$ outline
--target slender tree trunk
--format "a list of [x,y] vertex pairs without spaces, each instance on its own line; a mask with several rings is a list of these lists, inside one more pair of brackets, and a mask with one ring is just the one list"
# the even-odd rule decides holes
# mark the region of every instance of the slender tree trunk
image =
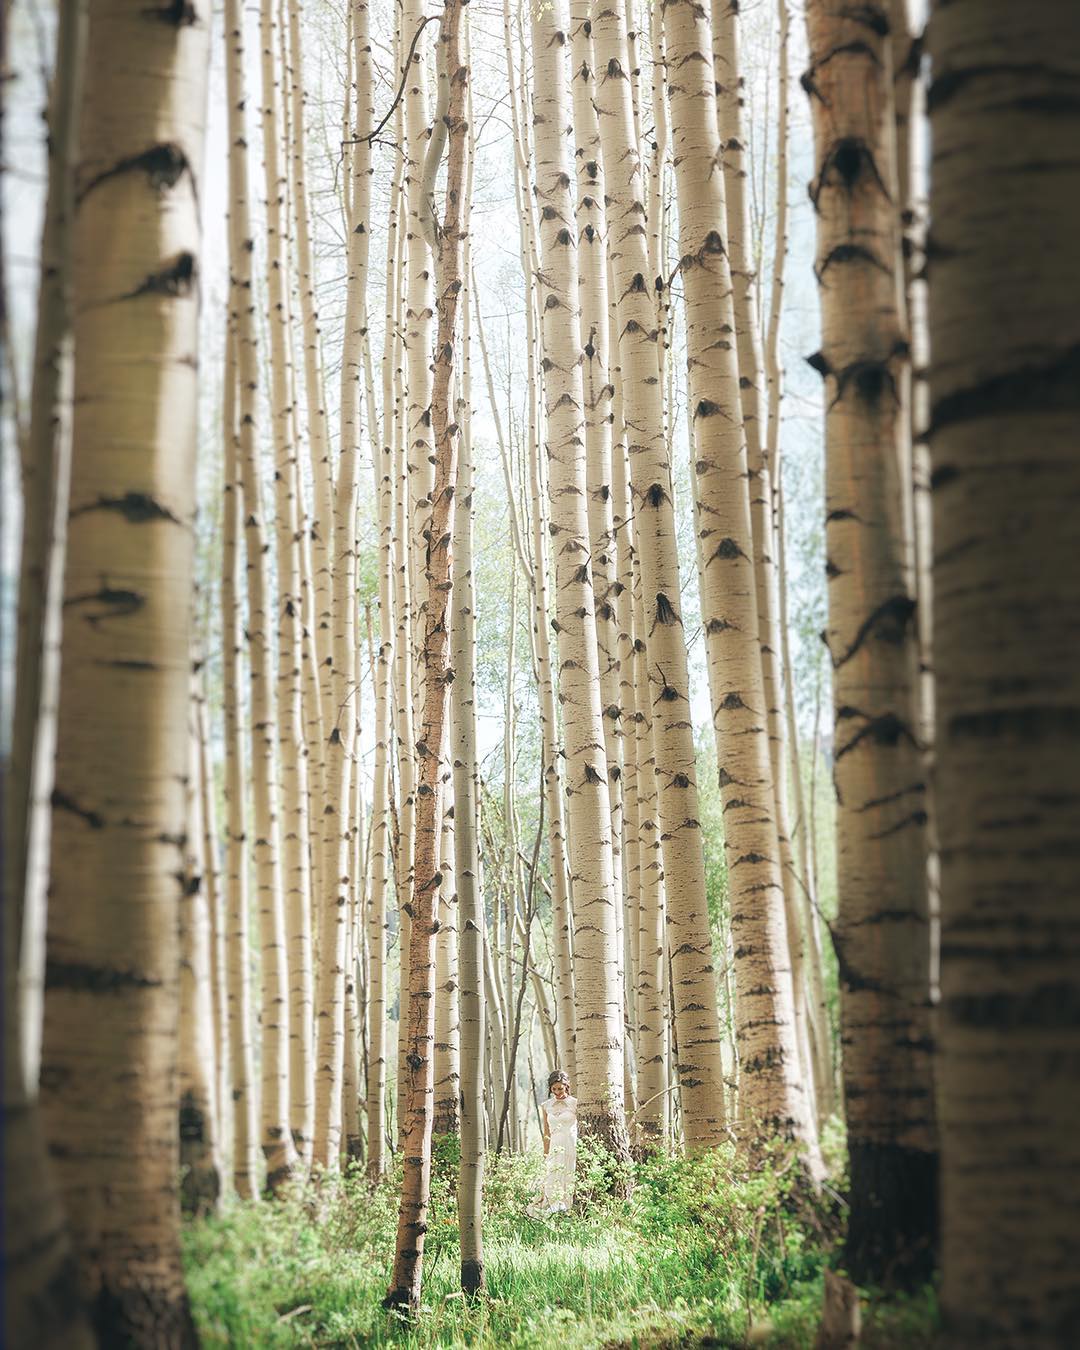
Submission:
[[487,1142],[489,1148],[496,1146],[501,1105],[505,1098],[507,1089],[507,1020],[502,1006],[501,993],[492,958],[491,942],[485,933],[483,960],[484,964],[484,995],[488,1016],[487,1020],[488,1076],[491,1086],[490,1094],[487,1099]]
[[578,1094],[580,1124],[619,1155],[628,1149],[622,1097],[623,992],[616,908],[621,901],[613,887],[611,821],[596,638],[595,603],[590,556],[577,255],[565,128],[569,119],[565,11],[557,0],[551,9],[533,15],[534,123],[536,146],[536,192],[540,210],[540,294],[543,319],[544,386],[552,545],[554,553],[560,696],[566,749],[571,868],[574,880]]
[[350,885],[348,889],[348,915],[346,925],[346,943],[344,985],[344,1058],[342,1080],[342,1157],[361,1163],[364,1157],[364,1141],[360,1121],[362,1043],[365,1029],[362,1014],[365,1004],[361,978],[364,957],[360,918],[366,906],[365,863],[362,844],[366,833],[366,816],[361,778],[357,768],[352,777],[353,802],[351,808],[352,831],[350,839],[351,848]]
[[180,947],[180,1012],[178,1045],[181,1202],[185,1213],[199,1214],[213,1209],[221,1198],[222,1182],[216,1071],[217,1047],[213,1016],[211,923],[204,848],[205,837],[200,785],[197,716],[197,690],[194,676],[189,721],[190,767],[186,783],[186,834],[188,854],[185,869],[185,881],[179,911]]
[[623,872],[622,718],[620,700],[618,631],[615,608],[618,561],[612,502],[612,388],[609,369],[609,302],[606,254],[607,236],[604,181],[598,121],[592,95],[595,82],[588,0],[574,0],[570,8],[575,167],[577,182],[577,231],[579,270],[579,326],[584,359],[582,374],[585,427],[585,454],[590,558],[599,667],[600,690],[611,821],[611,856],[620,983],[625,1004]]
[[[160,1347],[196,1345],[180,1261],[177,1132],[178,927],[185,821],[194,521],[199,175],[203,157],[209,13],[181,25],[102,0],[89,22],[73,223],[74,338],[79,357],[75,378],[72,469],[64,591],[65,627],[53,810],[42,1093],[46,1138],[72,1227],[81,1286],[102,1343]],[[131,1082],[140,1084],[140,1110],[131,1110]]]
[[[228,1192],[231,1184],[234,1130],[228,1020],[227,931],[226,897],[219,858],[220,838],[217,821],[216,791],[211,754],[209,720],[205,683],[200,681],[196,698],[196,729],[198,752],[196,768],[202,829],[203,875],[210,923],[212,1036],[216,1059],[216,1093],[222,1193]],[[235,370],[225,376],[234,382]]]
[[87,21],[85,2],[69,2],[59,8],[55,64],[47,114],[48,179],[42,235],[28,426],[20,441],[22,512],[15,646],[14,695],[3,797],[4,854],[2,864],[4,895],[15,916],[9,937],[14,945],[13,966],[19,985],[22,1072],[27,1084],[36,1084],[40,1069],[45,959],[50,815],[49,804],[53,781],[62,617],[61,599],[70,473],[73,364],[72,335],[72,240],[74,168],[79,154],[79,112],[82,93]]
[[[532,514],[532,567],[528,570],[533,598],[532,640],[540,697],[545,813],[548,820],[556,975],[557,1023],[560,1065],[574,1080],[576,1076],[576,1022],[574,980],[572,897],[568,863],[562,774],[558,744],[555,683],[551,664],[548,539],[545,527],[544,490],[537,421],[538,381],[536,290],[537,259],[535,218],[530,192],[531,175],[528,130],[513,60],[509,0],[503,0],[504,37],[515,149],[515,180],[521,227],[521,258],[525,278],[529,424],[528,441],[529,491],[534,507]],[[478,337],[487,370],[488,359],[478,312]],[[489,372],[489,395],[494,410],[495,400]],[[511,476],[507,473],[508,495],[511,491]]]
[[732,309],[737,342],[739,388],[747,455],[758,632],[778,849],[790,960],[793,1009],[798,1056],[796,1076],[803,1083],[809,1106],[803,1127],[816,1137],[815,1061],[811,1051],[807,1001],[807,938],[794,867],[789,830],[789,809],[783,740],[782,683],[773,508],[773,466],[767,454],[763,356],[760,334],[757,265],[751,227],[743,120],[743,79],[740,53],[738,5],[730,0],[713,0],[713,46],[718,120],[726,198],[727,241],[732,281]]
[[36,1090],[30,1090],[24,1077],[20,1041],[22,1011],[19,1007],[15,933],[16,906],[7,902],[0,907],[0,921],[3,925],[3,1069],[2,1164],[4,1169],[3,1244],[5,1264],[4,1283],[3,1333],[5,1345],[47,1350],[88,1350],[97,1345],[82,1299],[68,1224],[48,1162]]
[[[516,680],[517,595],[516,572],[511,572],[507,622],[506,673],[504,681],[502,834],[499,871],[501,883],[494,910],[496,947],[501,946],[500,956],[503,1005],[506,1013],[508,1034],[507,1059],[508,1092],[503,1103],[496,1104],[500,1123],[496,1147],[501,1151],[504,1136],[505,1116],[504,1104],[508,1105],[511,1122],[517,1122],[516,1053],[512,1012],[516,1005],[514,985],[514,954],[518,935],[515,922],[518,912],[517,897],[519,885],[519,825],[516,806],[517,708],[515,696]],[[511,1127],[510,1138],[516,1138],[515,1131]]]
[[[708,60],[710,36],[707,16],[687,0],[669,0],[664,9],[679,214],[681,271],[685,290],[690,401],[693,409],[694,474],[698,493],[699,562],[731,897],[731,921],[737,944],[739,1046],[742,1069],[740,1112],[744,1144],[756,1146],[780,1131],[812,1146],[815,1128],[800,1069],[767,725],[767,705],[758,640],[758,610],[745,445],[740,420],[727,410],[739,407],[739,364],[734,348],[722,335],[735,327],[731,276],[723,235],[725,217],[724,178],[711,170],[716,154],[716,110]],[[722,1064],[715,984],[711,978],[710,1001],[715,1021],[715,1086],[722,1102]]]
[[[239,538],[242,528],[243,497],[239,478],[237,410],[239,306],[250,305],[250,292],[231,269],[230,278],[224,409],[224,489],[221,587],[226,831],[225,880],[227,895],[227,984],[229,1057],[233,1110],[233,1180],[241,1199],[257,1199],[260,1190],[258,1156],[258,1101],[253,1060],[252,996],[249,951],[249,885],[245,756],[239,704],[242,669],[243,622],[238,588]],[[240,22],[238,0],[231,0],[226,15],[227,75],[231,83],[242,63],[242,49],[235,40]]]
[[[270,602],[267,554],[269,547],[262,510],[256,418],[258,377],[251,262],[253,243],[250,226],[244,109],[242,20],[238,10],[234,21],[226,20],[231,59],[227,64],[229,103],[238,135],[230,138],[230,286],[236,298],[232,308],[237,330],[239,457],[243,502],[242,513],[247,575],[248,618],[244,629],[249,650],[251,767],[256,903],[258,908],[262,957],[262,1026],[260,1135],[271,1187],[285,1181],[297,1162],[289,1124],[288,997],[285,925],[279,848],[278,791],[275,755],[277,709],[270,656]],[[264,33],[263,46],[272,48],[270,33]]]
[[[330,565],[332,541],[333,489],[329,432],[327,422],[318,311],[314,286],[314,267],[306,173],[304,110],[306,84],[303,77],[301,31],[303,8],[299,0],[293,0],[287,7],[294,72],[291,93],[292,121],[292,188],[293,230],[302,321],[304,379],[308,424],[308,442],[313,488],[309,527],[314,587],[313,605],[315,621],[313,631],[316,662],[320,672],[329,672],[332,641],[332,584]],[[362,64],[366,48],[364,21],[367,7],[354,0],[350,6],[357,126],[370,108],[370,68],[365,75]],[[309,734],[309,752],[318,762],[313,765],[314,839],[320,839],[318,815],[323,805],[317,789],[322,780],[322,742]],[[320,691],[322,721],[329,722],[329,679]],[[313,849],[313,876],[318,876],[319,848]],[[360,185],[354,173],[350,188]],[[363,203],[359,197],[355,209]]]
[[[462,1290],[469,1295],[483,1289],[485,1281],[482,1230],[482,1202],[484,1171],[484,1113],[485,1007],[483,973],[484,919],[478,832],[479,812],[476,717],[476,601],[473,568],[473,471],[471,417],[469,294],[463,301],[463,357],[460,443],[453,552],[454,611],[451,626],[451,662],[456,676],[451,687],[452,715],[452,763],[455,807],[455,864],[459,903],[459,950],[461,1078],[460,1119],[461,1152],[458,1185]],[[474,159],[470,129],[469,185],[472,181]]]
[[782,482],[778,477],[774,490],[777,526],[776,536],[779,614],[784,682],[784,709],[788,762],[784,771],[790,775],[794,808],[792,837],[795,848],[794,871],[799,893],[805,939],[809,1027],[815,1067],[815,1096],[820,1127],[835,1112],[836,1104],[833,1038],[824,982],[820,912],[811,862],[809,839],[813,818],[807,807],[803,788],[798,727],[795,710],[794,681],[789,648],[788,625],[785,513],[785,495]]
[[455,885],[455,807],[452,784],[444,781],[443,792],[445,803],[441,833],[440,854],[443,879],[440,889],[438,917],[439,927],[436,939],[436,976],[434,1054],[434,1105],[433,1134],[438,1135],[458,1135],[460,1118],[460,1028],[458,998],[459,974],[458,896]]
[[295,1149],[305,1165],[310,1158],[313,1120],[312,1061],[311,878],[309,860],[308,771],[303,709],[303,620],[300,590],[301,572],[299,481],[293,411],[295,403],[288,286],[290,220],[287,208],[288,134],[281,135],[288,108],[284,62],[275,60],[273,0],[264,0],[262,11],[262,92],[261,115],[266,216],[267,281],[269,306],[270,408],[275,470],[275,532],[277,571],[277,641],[276,696],[278,717],[281,864],[288,972],[289,1116]]
[[395,668],[395,479],[396,451],[395,378],[400,349],[398,334],[401,295],[396,266],[400,249],[398,210],[404,161],[396,157],[390,195],[386,259],[386,314],[382,368],[383,434],[380,455],[375,465],[379,558],[379,644],[375,676],[375,742],[372,813],[371,874],[366,918],[369,974],[367,992],[368,1055],[366,1088],[367,1164],[369,1177],[376,1180],[385,1170],[384,1137],[384,1104],[387,1071],[386,1006],[388,895],[394,860],[391,790],[393,672]]
[[942,1148],[943,1321],[951,1344],[1048,1349],[1075,1341],[1078,1246],[1078,1001],[1080,882],[1076,844],[1080,589],[1077,517],[1080,477],[1075,438],[1080,342],[1080,284],[1075,227],[1080,181],[1073,117],[1080,46],[1080,11],[1038,0],[1020,9],[1002,3],[934,5],[929,29],[933,76],[928,98],[931,122],[930,409],[934,552],[934,659],[937,717],[935,804],[941,863],[941,1005],[937,1086]]
[[[413,719],[421,721],[424,703],[424,608],[427,601],[423,563],[425,546],[424,533],[430,513],[435,454],[432,426],[432,349],[436,300],[433,286],[437,240],[431,205],[436,182],[426,182],[426,167],[433,138],[443,135],[442,119],[437,111],[433,125],[429,113],[428,63],[423,42],[416,44],[410,58],[407,50],[425,20],[423,0],[404,0],[402,7],[403,42],[409,63],[404,92],[405,152],[405,182],[407,206],[406,299],[404,334],[406,362],[406,458],[408,474],[407,531],[411,602],[411,641],[407,649],[413,672]],[[412,895],[412,876],[401,895]],[[421,769],[417,763],[412,770],[417,779]],[[440,99],[445,97],[445,87],[436,90]]]
[[640,969],[639,933],[641,924],[643,848],[638,755],[638,728],[635,683],[637,667],[633,611],[634,551],[629,469],[618,356],[617,309],[608,286],[607,309],[609,376],[612,388],[611,485],[612,529],[615,542],[616,572],[611,594],[616,634],[619,686],[618,706],[622,725],[622,771],[619,784],[623,795],[623,835],[622,902],[624,927],[624,967],[626,1034],[630,1055],[637,1064],[639,1018],[637,1004]]
[[637,765],[640,872],[640,907],[638,916],[637,1055],[639,1105],[637,1119],[640,1144],[647,1150],[663,1148],[667,1141],[664,1124],[669,1074],[665,1046],[667,997],[665,991],[666,940],[662,848],[656,820],[657,795],[645,641],[636,636],[638,627],[644,624],[644,609],[640,578],[635,567],[631,584],[634,642],[631,666],[633,677],[635,752]]
[[[395,166],[395,185],[398,190],[397,214],[400,221],[393,278],[394,302],[399,321],[395,326],[395,354],[392,360],[394,395],[393,440],[395,492],[394,505],[394,615],[396,639],[394,650],[393,713],[397,775],[396,828],[394,859],[395,890],[398,913],[399,985],[396,1067],[396,1111],[399,1137],[404,1115],[403,1109],[405,1036],[407,1021],[407,957],[409,942],[409,900],[413,875],[416,765],[414,752],[412,586],[410,572],[410,494],[408,476],[408,411],[406,405],[406,296],[402,294],[402,282],[406,280],[409,230],[404,182],[407,165],[403,148]],[[395,141],[404,148],[404,112],[400,103],[395,111]]]
[[685,641],[680,611],[680,588],[670,462],[664,435],[662,392],[658,381],[657,330],[650,291],[647,240],[639,222],[644,212],[642,173],[634,130],[624,17],[615,9],[597,4],[592,19],[596,66],[608,73],[597,87],[597,105],[609,199],[608,232],[618,312],[625,420],[633,440],[629,446],[636,524],[635,539],[642,570],[650,702],[656,710],[653,727],[668,911],[676,963],[684,1107],[689,1142],[696,1148],[719,1141],[722,1128],[722,1099],[718,1028],[708,920]]
[[[461,0],[447,0],[440,29],[439,50],[440,78],[447,90],[442,133],[449,145],[445,210],[440,231],[437,281],[438,331],[431,409],[435,446],[435,478],[425,539],[425,575],[424,714],[417,750],[420,767],[409,961],[409,1010],[404,1132],[405,1158],[394,1268],[385,1303],[416,1315],[419,1309],[424,1242],[430,1186],[433,1097],[434,982],[436,917],[442,881],[439,853],[442,806],[442,746],[453,673],[449,664],[449,623],[452,601],[452,544],[460,424],[453,420],[452,389],[459,303],[463,282],[462,253],[462,215],[467,135],[466,108],[469,68],[462,62],[460,40]],[[433,138],[424,172],[425,181],[434,186],[441,143]]]
[[370,233],[367,220],[370,201],[370,134],[372,123],[367,5],[355,2],[351,12],[354,62],[357,74],[356,118],[350,157],[348,272],[341,378],[340,451],[335,475],[331,599],[332,635],[329,672],[330,710],[325,725],[327,766],[323,840],[325,889],[317,904],[319,946],[316,985],[315,1159],[324,1169],[336,1170],[341,1154],[343,1084],[345,1072],[346,969],[350,961],[349,921],[354,878],[352,797],[359,690],[356,621],[357,538],[363,333],[366,319],[366,290]]
[[937,1159],[931,1073],[925,783],[916,730],[916,647],[903,407],[909,346],[898,303],[901,289],[890,54],[886,6],[876,3],[852,13],[832,0],[815,0],[806,8],[811,66],[802,81],[811,97],[818,171],[810,191],[818,219],[817,273],[822,303],[823,348],[811,361],[826,382],[826,536],[829,613],[827,643],[833,666],[839,903],[834,935],[840,974],[845,1098],[851,1174],[846,1266],[856,1282],[922,1279],[931,1267],[935,1240]]
[[[52,1350],[84,1350],[94,1343],[79,1292],[70,1233],[47,1157],[38,1100],[38,1066],[40,1059],[40,1011],[24,995],[29,968],[18,969],[20,921],[24,951],[29,933],[45,928],[44,888],[34,893],[32,852],[28,845],[34,829],[25,815],[36,810],[31,736],[16,750],[16,734],[29,732],[47,712],[47,666],[34,675],[27,668],[40,658],[34,628],[46,643],[50,607],[59,629],[62,562],[55,556],[47,561],[53,575],[25,575],[32,567],[45,568],[48,545],[47,533],[33,542],[35,509],[55,531],[67,517],[67,459],[51,454],[70,442],[70,412],[64,417],[71,377],[71,209],[85,21],[83,6],[72,3],[60,7],[53,100],[49,115],[49,183],[38,308],[33,405],[42,407],[36,429],[32,413],[27,449],[39,471],[55,473],[51,495],[40,478],[31,491],[24,477],[24,532],[19,587],[32,586],[33,602],[28,605],[21,594],[13,739],[9,760],[0,772],[0,789],[6,794],[4,900],[2,905],[3,1093],[2,1124],[4,1292],[3,1334],[6,1344]],[[42,825],[50,823],[44,801],[36,816]],[[7,14],[0,21],[0,42],[7,42]],[[55,500],[53,515],[41,499],[48,494]],[[43,363],[36,355],[44,349],[54,355]],[[0,52],[0,67],[7,69],[6,52]],[[7,148],[0,137],[0,160]]]
[[332,683],[335,720],[328,734],[325,875],[332,888],[319,900],[319,950],[316,977],[316,1080],[314,1161],[325,1170],[336,1170],[340,1161],[342,1122],[342,1079],[344,1068],[345,970],[347,955],[347,926],[352,873],[351,801],[357,701],[355,607],[357,565],[356,532],[359,467],[358,427],[353,412],[351,420],[342,418],[342,440],[335,485],[334,539],[332,612],[334,617]]
[[790,654],[786,583],[787,577],[783,523],[784,502],[781,478],[781,409],[783,382],[779,344],[788,242],[788,163],[790,14],[786,0],[777,0],[779,31],[778,50],[777,143],[775,240],[764,353],[764,373],[767,401],[765,461],[770,466],[773,503],[777,609],[779,629],[784,729],[779,735],[787,750],[787,766],[781,761],[773,770],[779,792],[789,775],[791,787],[790,836],[792,851],[789,875],[794,882],[801,915],[808,1001],[807,1014],[813,1063],[819,1125],[833,1113],[835,1102],[832,1042],[824,990],[817,902],[809,867],[808,826],[799,761],[799,741],[794,698],[794,681]]
[[402,44],[405,48],[404,131],[406,217],[404,344],[404,475],[398,504],[401,581],[408,586],[408,599],[399,604],[400,699],[408,698],[408,709],[399,703],[397,726],[400,783],[398,892],[401,961],[397,1080],[399,1131],[404,1129],[409,984],[407,975],[411,920],[409,910],[415,880],[416,794],[420,769],[416,758],[414,724],[421,711],[420,671],[424,633],[421,626],[425,597],[422,583],[423,531],[430,505],[434,452],[431,428],[431,354],[434,307],[432,237],[420,220],[424,214],[423,157],[429,127],[427,75],[423,45],[417,41],[410,57],[409,48],[424,22],[420,0],[407,0],[402,9]]

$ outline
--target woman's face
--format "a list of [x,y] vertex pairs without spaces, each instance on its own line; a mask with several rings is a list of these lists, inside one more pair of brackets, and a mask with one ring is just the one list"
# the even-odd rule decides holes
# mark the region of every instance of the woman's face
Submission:
[[566,1098],[569,1094],[569,1087],[565,1082],[557,1081],[552,1086],[552,1094],[555,1099],[560,1101]]

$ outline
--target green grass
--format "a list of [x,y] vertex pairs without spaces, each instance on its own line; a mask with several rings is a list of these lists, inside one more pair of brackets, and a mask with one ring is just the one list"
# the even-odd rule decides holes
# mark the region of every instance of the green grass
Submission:
[[[827,1223],[790,1193],[791,1170],[782,1164],[748,1178],[726,1150],[695,1160],[654,1159],[635,1166],[631,1199],[617,1200],[604,1193],[605,1162],[583,1146],[578,1190],[587,1199],[581,1213],[539,1221],[524,1213],[538,1186],[538,1158],[502,1158],[489,1163],[485,1200],[486,1296],[467,1302],[458,1289],[458,1228],[453,1193],[457,1164],[452,1141],[439,1143],[425,1261],[424,1302],[418,1324],[410,1326],[382,1310],[394,1247],[396,1200],[392,1181],[372,1191],[360,1175],[349,1175],[320,1191],[303,1187],[272,1203],[233,1205],[224,1214],[187,1225],[184,1242],[188,1283],[204,1346],[269,1347],[435,1346],[608,1348],[748,1344],[810,1347],[816,1330],[823,1265],[831,1238]],[[936,1316],[930,1293],[918,1299],[871,1305],[865,1312],[869,1346],[927,1345]]]

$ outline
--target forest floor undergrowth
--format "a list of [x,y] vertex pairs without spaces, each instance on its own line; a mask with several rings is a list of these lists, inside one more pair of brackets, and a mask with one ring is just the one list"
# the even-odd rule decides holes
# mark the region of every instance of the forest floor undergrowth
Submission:
[[[456,1139],[437,1142],[424,1273],[424,1298],[420,1318],[412,1327],[381,1309],[392,1263],[396,1223],[396,1176],[372,1190],[359,1170],[316,1188],[309,1184],[271,1201],[230,1205],[222,1214],[186,1224],[184,1242],[188,1284],[203,1346],[242,1347],[478,1346],[570,1350],[710,1346],[812,1346],[820,1316],[823,1271],[838,1236],[834,1217],[794,1193],[788,1159],[747,1176],[727,1149],[691,1160],[656,1157],[633,1165],[629,1199],[613,1198],[608,1160],[583,1145],[579,1151],[578,1213],[537,1220],[525,1212],[539,1188],[539,1156],[491,1158],[486,1174],[484,1230],[487,1293],[469,1302],[460,1294],[456,1186]],[[930,1345],[935,1336],[936,1302],[930,1288],[913,1297],[865,1302],[862,1345],[871,1349]]]

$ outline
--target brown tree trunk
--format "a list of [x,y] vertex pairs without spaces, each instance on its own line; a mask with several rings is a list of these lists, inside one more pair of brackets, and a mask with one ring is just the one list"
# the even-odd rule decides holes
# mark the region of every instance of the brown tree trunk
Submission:
[[[442,747],[453,674],[449,664],[449,632],[452,597],[452,546],[460,426],[453,419],[452,391],[459,301],[463,283],[461,214],[465,170],[467,127],[465,112],[469,72],[460,55],[461,0],[447,0],[440,29],[439,60],[441,76],[448,86],[444,130],[449,145],[445,212],[441,223],[436,284],[438,332],[431,412],[435,444],[435,478],[425,539],[426,612],[423,659],[425,670],[423,718],[417,749],[419,771],[414,883],[410,899],[409,999],[403,1129],[404,1164],[394,1268],[384,1305],[416,1315],[419,1309],[430,1180],[434,1082],[433,1048],[436,915],[442,881],[439,855],[442,813]],[[429,171],[424,176],[434,182],[436,166]]]

